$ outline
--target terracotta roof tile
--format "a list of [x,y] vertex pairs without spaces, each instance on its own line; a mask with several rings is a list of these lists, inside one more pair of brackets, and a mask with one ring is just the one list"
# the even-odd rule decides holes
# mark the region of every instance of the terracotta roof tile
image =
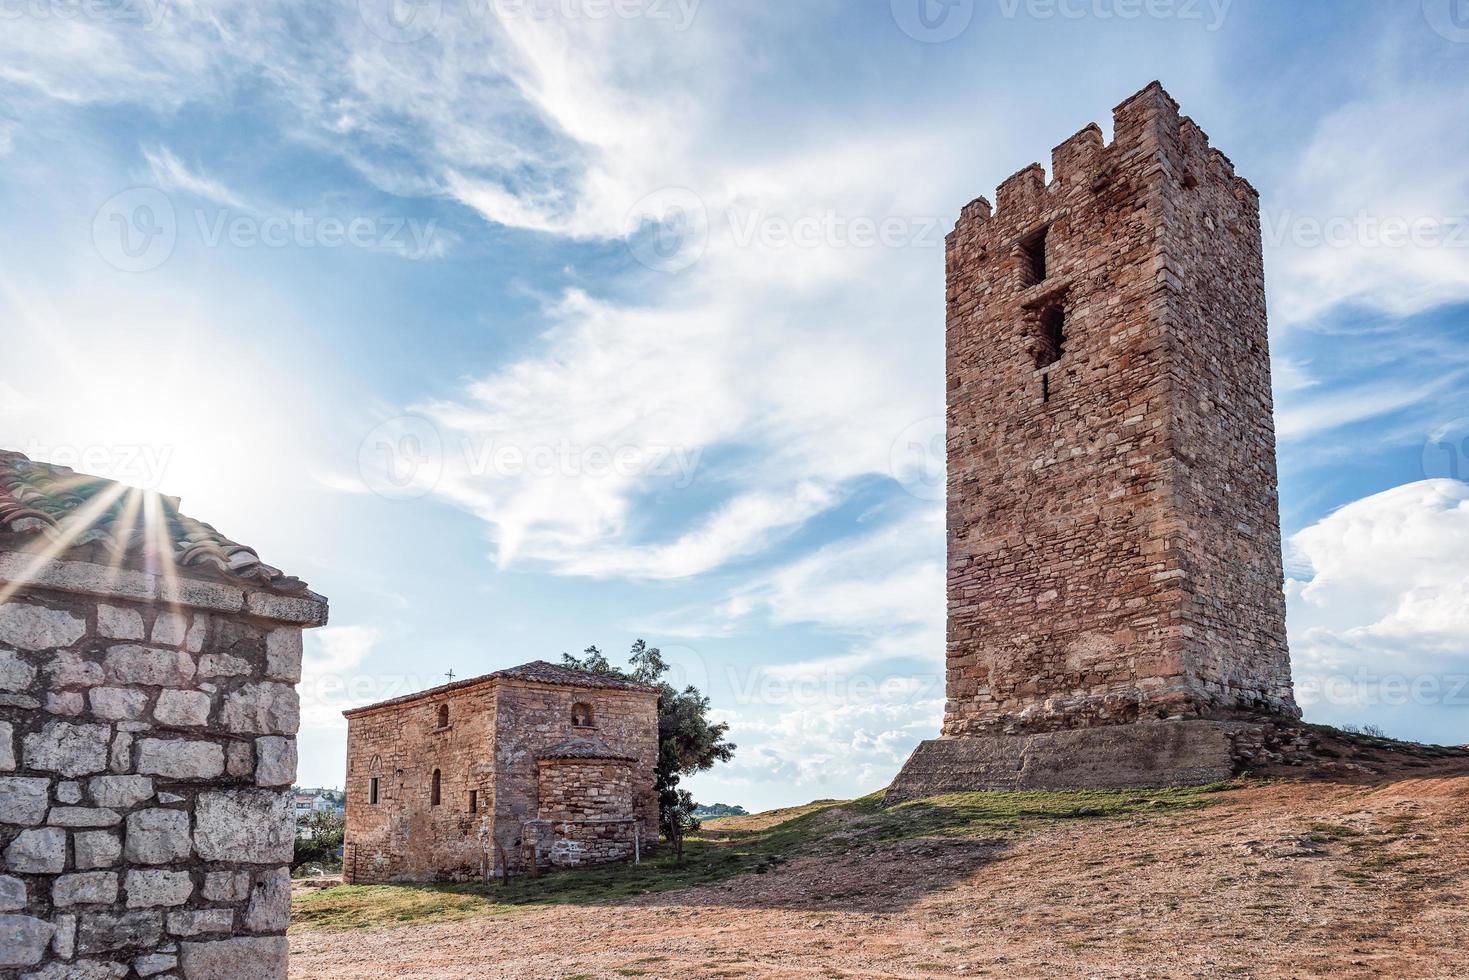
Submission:
[[633,756],[613,749],[600,739],[594,736],[575,738],[558,744],[536,753],[536,759],[543,760],[578,759],[603,760],[636,761]]
[[515,680],[554,685],[596,689],[656,692],[660,690],[657,686],[642,684],[607,675],[550,663],[545,661],[535,661],[523,665],[434,687],[418,692],[346,710],[342,714],[349,715],[374,709],[404,704],[440,696],[500,679]]
[[[100,548],[112,558],[157,572],[168,557],[178,569],[200,572],[250,586],[292,595],[307,593],[306,583],[262,562],[254,549],[230,540],[211,526],[180,513],[178,498],[146,493],[106,479],[80,474],[66,467],[32,461],[21,453],[0,450],[0,535],[33,536],[65,545],[60,557],[72,557],[90,548]],[[171,557],[157,554],[164,542],[172,551]],[[151,524],[145,509],[153,512]]]

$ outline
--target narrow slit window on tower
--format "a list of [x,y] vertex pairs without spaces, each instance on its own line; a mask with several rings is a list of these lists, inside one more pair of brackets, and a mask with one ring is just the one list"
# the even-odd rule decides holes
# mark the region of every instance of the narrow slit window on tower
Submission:
[[1046,245],[1049,227],[1044,227],[1028,236],[1020,242],[1021,262],[1023,285],[1030,286],[1043,282],[1047,277]]
[[1066,334],[1065,312],[1063,304],[1058,303],[1046,308],[1040,315],[1039,330],[1036,347],[1036,368],[1044,368],[1059,361],[1065,352]]
[[369,799],[368,801],[370,805],[377,805],[379,801],[379,782],[378,778],[374,777],[369,780]]
[[442,728],[448,727],[449,723],[449,708],[447,704],[440,704],[437,710],[437,727]]
[[478,812],[478,794],[477,790],[469,790],[468,808],[470,813],[473,814]]
[[441,771],[436,769],[432,774],[431,789],[431,806],[439,806],[441,802]]

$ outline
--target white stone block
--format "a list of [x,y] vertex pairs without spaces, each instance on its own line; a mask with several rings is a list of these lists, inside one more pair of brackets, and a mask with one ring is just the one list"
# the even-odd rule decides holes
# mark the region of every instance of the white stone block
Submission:
[[274,736],[255,739],[256,757],[256,782],[258,786],[271,787],[291,786],[295,782],[298,765],[297,745],[294,739]]
[[144,717],[148,707],[148,694],[144,691],[133,688],[100,687],[90,691],[88,695],[93,715],[111,721],[135,721]]
[[18,911],[25,908],[28,901],[28,893],[26,883],[18,878],[7,876],[0,876],[0,912]]
[[28,691],[36,678],[37,668],[22,658],[16,651],[0,649],[0,691],[7,691],[21,693]]
[[122,844],[120,839],[115,833],[107,831],[87,831],[74,834],[72,839],[75,868],[85,870],[111,867],[117,864],[122,852]]
[[302,631],[298,628],[284,627],[272,631],[266,636],[267,651],[266,676],[272,679],[284,681],[294,684],[300,682],[303,656]]
[[12,724],[8,722],[0,722],[0,772],[13,771],[16,767],[16,759]]
[[290,918],[291,884],[288,869],[278,868],[262,874],[253,889],[245,918],[245,928],[251,932],[280,932],[286,930]]
[[28,967],[38,964],[44,956],[54,934],[55,926],[44,920],[26,915],[0,915],[0,968]]
[[285,936],[263,937],[237,938],[205,943],[187,942],[181,944],[181,960],[185,974],[191,980],[279,980],[285,974],[289,951]]
[[201,860],[269,864],[288,864],[293,856],[294,818],[288,793],[265,790],[238,790],[218,792],[200,792],[196,802],[195,848]]
[[56,879],[52,888],[52,903],[57,907],[67,907],[77,905],[98,905],[115,903],[118,897],[119,879],[117,872],[103,871],[94,871],[63,875]]
[[228,732],[240,734],[273,735],[295,735],[299,727],[299,698],[294,686],[273,682],[263,682],[247,685],[227,695],[221,713],[221,722]]
[[166,690],[161,692],[154,710],[154,718],[162,724],[174,727],[199,727],[207,724],[211,705],[210,696],[200,691]]
[[188,872],[153,869],[141,870],[129,870],[125,883],[128,908],[174,907],[186,903],[193,892],[193,883]]
[[164,646],[183,646],[188,628],[188,617],[182,612],[165,612],[158,615],[155,621],[152,633],[152,642],[157,645]]
[[150,809],[135,812],[129,815],[126,822],[125,854],[128,861],[141,864],[168,864],[190,859],[191,851],[189,814],[180,810]]
[[209,910],[187,911],[170,913],[168,917],[168,932],[172,935],[189,937],[212,932],[231,932],[234,924],[234,911],[229,909],[207,909]]
[[12,871],[27,874],[58,874],[65,870],[67,833],[63,830],[54,828],[23,830],[5,850],[5,865]]
[[107,767],[109,728],[103,725],[82,725],[56,721],[48,723],[41,732],[29,734],[24,740],[24,755],[26,768],[46,772],[57,772],[68,777],[82,776],[104,771]]
[[98,606],[98,630],[101,637],[122,640],[143,640],[145,636],[143,620],[140,612],[136,609],[103,604]]
[[224,774],[224,748],[219,743],[176,739],[141,739],[137,746],[137,771],[146,775],[158,775],[176,779],[211,779]]
[[52,609],[18,600],[11,600],[0,605],[0,644],[32,651],[68,647],[80,640],[86,634],[86,624],[84,620],[64,610]]
[[109,649],[104,657],[103,668],[108,682],[112,684],[171,687],[189,687],[194,677],[195,667],[192,657],[183,651],[158,649],[133,645],[119,645]]
[[53,807],[48,818],[49,825],[72,828],[89,828],[114,826],[121,822],[121,816],[116,811],[105,808],[79,807]]
[[74,717],[82,714],[85,709],[85,700],[83,694],[78,691],[65,691],[57,692],[53,691],[47,693],[46,711],[51,714],[66,717]]
[[105,679],[101,665],[86,660],[79,654],[72,652],[59,652],[48,661],[45,670],[53,687],[93,687],[103,684]]
[[0,823],[24,826],[32,826],[43,822],[49,805],[50,781],[44,778],[10,777],[0,777]]
[[133,775],[107,775],[94,777],[87,784],[95,803],[102,806],[126,809],[151,798],[154,792],[153,780],[145,776]]

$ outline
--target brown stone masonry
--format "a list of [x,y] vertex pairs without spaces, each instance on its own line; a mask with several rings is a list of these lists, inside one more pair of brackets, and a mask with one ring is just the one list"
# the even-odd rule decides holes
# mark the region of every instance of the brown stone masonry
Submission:
[[540,662],[349,712],[346,877],[351,882],[466,880],[529,870],[532,861],[546,867],[628,858],[656,837],[658,808],[652,780],[657,757],[657,689],[622,682]]
[[1037,163],[1002,183],[994,212],[983,197],[965,208],[948,243],[948,698],[944,736],[1036,732],[1147,720],[1259,713],[1296,717],[1286,644],[1272,408],[1257,194],[1156,82],[1117,107],[1111,144],[1091,125],[1053,150],[1051,182]]

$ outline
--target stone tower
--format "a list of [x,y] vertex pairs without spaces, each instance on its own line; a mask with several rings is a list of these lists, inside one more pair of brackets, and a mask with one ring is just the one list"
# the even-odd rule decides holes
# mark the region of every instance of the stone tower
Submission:
[[[1199,737],[1138,723],[1189,719],[1296,718],[1286,638],[1258,194],[1156,82],[1116,108],[1110,146],[1094,123],[1053,149],[1051,182],[1035,163],[1001,183],[994,209],[983,197],[965,207],[947,244],[948,596],[946,740],[1109,729],[1098,739],[1050,742],[1092,746]],[[1198,770],[1181,756],[1161,766]],[[961,746],[943,746],[952,764]],[[1118,782],[1149,781],[1145,772]]]

